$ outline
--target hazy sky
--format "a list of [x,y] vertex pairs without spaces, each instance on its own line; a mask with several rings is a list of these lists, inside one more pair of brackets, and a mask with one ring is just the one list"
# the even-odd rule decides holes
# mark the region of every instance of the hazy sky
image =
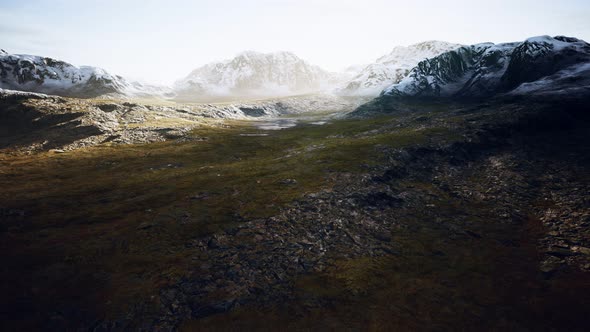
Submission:
[[396,45],[406,45],[426,40],[440,40],[468,44],[488,41],[495,42],[516,41],[538,35],[570,35],[590,41],[590,0],[566,0],[424,1],[366,0],[358,1],[336,0],[259,0],[255,1],[221,0],[181,1],[173,0],[0,0],[0,47],[11,53],[27,53],[54,57],[79,65],[94,65],[131,78],[168,84],[186,75],[193,69],[208,62],[229,58],[244,50],[269,51],[291,51],[310,62],[331,70],[339,70],[352,64],[367,63],[388,52]]

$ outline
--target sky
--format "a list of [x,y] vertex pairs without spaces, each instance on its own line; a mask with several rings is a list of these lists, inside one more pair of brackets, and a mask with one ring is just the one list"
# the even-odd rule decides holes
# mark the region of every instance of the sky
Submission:
[[262,52],[289,51],[310,62],[331,71],[339,71],[349,66],[370,63],[398,45],[407,45],[428,40],[440,40],[464,44],[519,41],[538,35],[568,35],[590,41],[590,0],[560,0],[428,1],[366,0],[358,1],[336,0],[185,0],[0,0],[0,47],[10,53],[43,55],[60,59],[76,65],[92,65],[129,78],[153,83],[170,84],[203,64],[230,58],[245,50],[253,50]]

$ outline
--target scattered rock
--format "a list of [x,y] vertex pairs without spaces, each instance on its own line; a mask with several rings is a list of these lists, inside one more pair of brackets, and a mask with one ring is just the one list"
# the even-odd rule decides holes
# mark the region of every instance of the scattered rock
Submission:
[[144,230],[157,226],[157,223],[155,222],[145,221],[147,222],[143,222],[136,228],[139,230]]
[[284,179],[278,182],[281,184],[286,185],[296,185],[298,183],[297,180],[293,179]]
[[565,261],[562,259],[552,256],[549,257],[542,262],[540,266],[540,270],[545,273],[550,274],[556,271],[565,265]]
[[215,237],[213,237],[207,242],[207,246],[212,249],[216,249],[220,247],[219,242]]
[[119,105],[115,104],[100,104],[96,106],[101,110],[105,112],[112,112],[118,109],[119,107]]
[[26,214],[24,210],[20,209],[4,208],[0,207],[0,217],[24,217]]
[[210,197],[210,193],[206,192],[201,192],[199,193],[198,193],[189,197],[192,200],[204,200],[209,198]]
[[576,246],[571,249],[575,252],[577,252],[586,255],[590,255],[590,248],[584,247]]

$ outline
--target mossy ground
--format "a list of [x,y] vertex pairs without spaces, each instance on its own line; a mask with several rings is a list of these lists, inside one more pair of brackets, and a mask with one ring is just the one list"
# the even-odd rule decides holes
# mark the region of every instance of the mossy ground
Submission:
[[[253,219],[269,217],[307,193],[331,189],[338,173],[366,173],[369,168],[385,163],[383,151],[434,143],[441,145],[463,139],[458,129],[474,123],[482,114],[457,113],[440,117],[450,106],[438,105],[419,105],[432,111],[359,120],[334,120],[322,126],[303,123],[293,128],[276,131],[262,131],[242,122],[227,122],[227,126],[197,128],[188,141],[173,141],[140,145],[106,145],[60,154],[0,155],[0,208],[20,212],[1,216],[0,245],[2,252],[1,289],[7,305],[1,315],[5,329],[49,329],[47,321],[67,319],[73,328],[92,319],[114,319],[140,302],[143,312],[156,311],[160,289],[191,275],[192,258],[202,254],[188,242]],[[544,322],[574,321],[584,313],[584,306],[578,306],[580,290],[590,289],[587,279],[577,276],[546,281],[539,272],[535,240],[542,226],[532,217],[525,227],[492,222],[498,217],[490,214],[494,203],[466,202],[430,183],[414,179],[398,182],[399,191],[419,191],[437,206],[436,214],[423,207],[403,217],[404,229],[392,233],[392,240],[401,249],[400,254],[339,260],[322,272],[296,276],[294,301],[269,308],[238,308],[227,313],[184,323],[182,330],[422,330],[488,330],[483,321],[498,329],[515,330],[532,326],[542,328]],[[450,241],[448,225],[461,222],[464,228],[465,221],[475,236]],[[241,136],[264,133],[269,136]]]
[[[523,224],[504,224],[498,223],[488,204],[466,204],[463,200],[451,197],[431,183],[403,181],[399,189],[417,190],[435,197],[437,222],[433,222],[433,215],[425,210],[403,218],[403,227],[392,231],[392,241],[402,249],[396,254],[374,257],[369,256],[339,260],[323,272],[299,276],[295,283],[296,294],[290,302],[264,308],[240,308],[231,312],[187,322],[182,326],[182,331],[228,331],[245,330],[268,331],[314,331],[318,330],[341,331],[447,331],[550,330],[559,329],[581,331],[587,318],[586,298],[590,293],[590,283],[584,273],[573,271],[548,279],[537,269],[540,258],[536,241],[545,230],[539,220],[529,215]],[[449,226],[467,224],[470,233],[459,235],[449,231]]]
[[[262,131],[235,121],[224,128],[201,127],[193,132],[194,140],[186,142],[173,141],[141,145],[113,146],[105,145],[61,154],[43,153],[27,156],[0,155],[0,199],[4,208],[24,211],[24,216],[4,218],[2,226],[3,290],[6,298],[23,304],[12,319],[35,324],[31,316],[34,311],[41,315],[72,310],[109,316],[118,314],[140,299],[147,303],[157,297],[159,288],[187,275],[191,257],[198,253],[184,245],[191,240],[250,219],[268,217],[274,214],[283,206],[307,193],[331,187],[334,172],[361,172],[368,163],[377,163],[381,157],[375,146],[384,145],[397,148],[451,136],[446,128],[432,128],[402,125],[396,117],[365,120],[339,120],[323,126],[305,124],[285,130],[264,132],[269,136],[240,136]],[[296,184],[282,183],[286,179],[296,179]],[[144,232],[148,228],[159,232]]]

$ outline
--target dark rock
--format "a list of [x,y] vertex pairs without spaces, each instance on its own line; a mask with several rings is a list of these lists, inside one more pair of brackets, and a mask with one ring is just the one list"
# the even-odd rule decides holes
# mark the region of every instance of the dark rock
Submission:
[[115,104],[101,104],[96,106],[101,110],[105,112],[112,112],[118,109],[119,107],[119,105]]
[[556,246],[552,246],[547,252],[547,254],[558,257],[565,257],[574,256],[578,254],[570,249],[571,248]]
[[0,207],[0,217],[24,217],[26,214],[24,210],[18,209],[4,208]]
[[211,195],[207,192],[201,192],[199,193],[189,197],[192,200],[204,200],[209,198],[210,196]]
[[284,179],[278,182],[281,184],[286,185],[296,185],[298,183],[297,180],[293,179]]
[[218,300],[211,303],[202,304],[200,303],[194,304],[192,310],[192,314],[194,318],[199,318],[208,316],[229,311],[236,304],[236,300],[232,298],[227,298],[229,299]]
[[481,235],[472,231],[468,230],[464,231],[469,235],[474,238],[481,239],[482,237]]
[[138,226],[137,227],[138,230],[144,230],[157,226],[157,224],[156,222],[146,221],[147,222],[143,222]]
[[207,246],[211,249],[216,249],[220,248],[220,245],[218,240],[214,237],[213,237],[207,242]]
[[357,198],[357,202],[362,205],[366,206],[377,207],[389,207],[394,206],[402,202],[403,200],[397,197],[391,196],[390,194],[383,192],[376,192],[374,193],[370,193],[364,196]]
[[385,231],[383,232],[375,232],[373,235],[375,238],[381,241],[386,242],[390,242],[392,241],[392,237],[390,232],[385,232]]

